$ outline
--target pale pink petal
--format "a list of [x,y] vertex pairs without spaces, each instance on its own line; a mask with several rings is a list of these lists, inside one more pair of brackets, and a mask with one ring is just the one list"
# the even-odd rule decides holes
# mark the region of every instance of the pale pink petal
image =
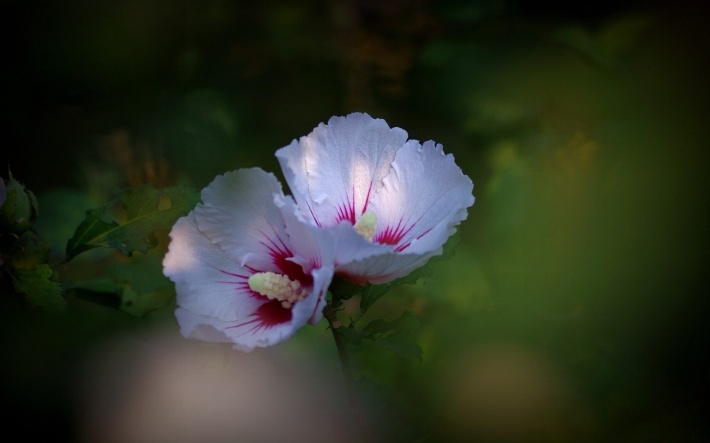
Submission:
[[289,196],[284,199],[279,198],[277,204],[281,208],[287,232],[296,253],[292,260],[307,270],[319,267],[323,264],[338,264],[357,260],[377,254],[393,251],[394,247],[387,245],[377,245],[366,240],[353,229],[353,225],[345,221],[329,228],[320,228],[304,221],[303,216]]
[[[278,204],[282,209],[287,231],[298,254],[291,259],[306,269],[321,267],[323,263],[334,264],[338,273],[346,276],[359,283],[370,281],[370,277],[378,277],[382,275],[388,275],[394,271],[391,263],[392,259],[375,259],[374,256],[395,255],[393,246],[373,243],[368,241],[355,231],[350,222],[344,221],[332,227],[322,228],[303,222],[293,202],[289,197]],[[369,258],[374,259],[364,265],[362,261]],[[365,280],[357,278],[357,276],[367,276]],[[406,259],[407,263],[412,263],[413,259]]]
[[288,241],[280,211],[273,203],[274,195],[283,195],[279,182],[273,175],[256,168],[228,172],[218,177],[202,191],[202,203],[195,208],[195,213],[199,230],[226,253],[238,264],[262,271],[286,272],[282,258],[292,255],[288,245]]
[[[284,309],[278,301],[271,301],[250,291],[247,280],[251,272],[233,262],[220,248],[213,244],[197,229],[193,213],[177,221],[172,231],[170,249],[164,261],[164,273],[176,283],[178,309],[176,315],[184,336],[208,341],[231,342],[240,350],[249,350],[258,346],[269,346],[289,337],[309,320],[318,301],[315,290],[305,299],[297,303],[290,309]],[[323,292],[323,283],[319,282],[318,292]]]
[[240,319],[235,321],[227,321],[208,315],[201,315],[184,308],[178,308],[175,313],[182,334],[186,337],[207,341],[232,343],[235,349],[248,352],[256,347],[264,347],[273,345],[289,338],[302,326],[308,322],[314,324],[322,318],[322,309],[324,305],[325,293],[332,277],[333,272],[332,268],[322,268],[314,271],[314,288],[308,297],[298,302],[290,309],[284,309],[278,301],[267,301],[261,304],[251,312],[243,312]]
[[340,266],[336,270],[336,275],[340,275],[357,284],[371,283],[376,284],[386,283],[409,274],[415,269],[422,266],[434,255],[440,254],[441,250],[428,254],[404,254],[393,252],[387,252],[375,255],[356,261],[350,262]]
[[323,309],[327,303],[326,296],[327,291],[333,278],[334,270],[332,266],[325,266],[318,269],[313,270],[311,274],[313,277],[313,287],[311,295],[307,298],[295,304],[293,308],[294,313],[294,317],[305,318],[301,316],[307,316],[307,322],[311,324],[316,324],[323,316]]
[[209,342],[224,343],[234,343],[234,341],[224,330],[232,323],[207,315],[200,315],[186,309],[178,307],[175,311],[175,315],[179,325],[181,334],[185,337]]
[[170,233],[171,240],[169,249],[163,261],[163,273],[176,284],[177,304],[197,314],[210,316],[223,321],[239,321],[244,319],[265,302],[261,297],[254,295],[248,286],[247,279],[252,273],[231,260],[219,247],[210,242],[208,238],[197,229],[194,212],[178,220]]
[[[282,171],[293,196],[299,204],[303,206],[306,210],[309,206],[313,206],[308,190],[308,174],[306,160],[306,152],[301,146],[298,140],[294,139],[290,144],[277,150],[275,154],[281,166]],[[315,216],[311,212],[307,211],[310,219]]]
[[310,214],[317,225],[323,227],[334,226],[344,219],[354,223],[359,216],[367,210],[369,201],[382,184],[382,180],[388,173],[396,152],[406,141],[407,133],[399,128],[390,128],[383,119],[375,119],[364,113],[354,113],[344,117],[332,117],[327,125],[321,124],[308,135],[277,151],[276,155],[280,162],[288,183],[296,200],[303,211]]
[[226,322],[215,317],[196,314],[186,309],[179,308],[174,312],[180,327],[181,334],[187,338],[197,339],[202,341],[232,343],[234,348],[241,351],[250,351],[257,347],[264,347],[272,345],[289,338],[298,329],[288,321],[284,321],[283,315],[290,313],[282,308],[278,302],[271,302],[263,305],[253,314],[254,318],[243,323]]
[[320,228],[306,221],[291,197],[275,196],[274,203],[280,210],[285,230],[295,255],[289,259],[298,264],[307,272],[320,267],[324,264],[332,265],[334,258],[334,245],[332,241],[332,235],[326,230]]
[[[313,324],[319,321],[322,317],[322,311],[327,301],[325,296],[334,272],[334,266],[339,260],[350,261],[372,255],[375,252],[357,246],[364,246],[368,249],[372,246],[353,230],[352,225],[346,222],[331,228],[320,228],[312,224],[304,222],[300,215],[294,202],[290,197],[283,198],[277,197],[274,202],[281,208],[288,235],[295,254],[290,260],[300,266],[313,277],[314,292],[319,293],[316,305],[309,320]],[[355,240],[358,244],[346,247],[347,239]]]
[[383,180],[384,184],[373,197],[369,208],[377,217],[374,242],[380,246],[391,245],[392,250],[373,251],[368,255],[360,244],[360,257],[338,263],[336,274],[341,275],[357,283],[385,283],[407,275],[415,269],[424,265],[433,256],[441,254],[443,245],[455,231],[455,226],[467,217],[467,208],[473,204],[474,198],[472,194],[473,184],[454,162],[453,156],[444,154],[441,146],[430,141],[421,145],[416,141],[409,141],[398,152],[389,175]]
[[[356,112],[345,117],[332,117],[327,125],[321,124],[310,134],[279,150],[277,154],[286,178],[304,217],[333,234],[332,238],[322,235],[318,241],[308,240],[312,247],[323,251],[323,241],[336,246],[335,260],[336,272],[358,282],[382,283],[405,275],[427,262],[430,257],[441,253],[443,244],[455,231],[455,227],[467,217],[467,209],[474,203],[472,182],[454,162],[453,156],[444,154],[441,146],[430,141],[421,145],[417,140],[406,141],[407,133],[400,128],[391,128],[382,120]],[[376,218],[374,239],[369,243],[351,227],[369,210]],[[307,259],[293,258],[304,264]],[[301,233],[302,238],[312,238]]]
[[397,153],[390,173],[384,180],[384,184],[373,197],[369,207],[378,216],[374,241],[395,246],[395,251],[401,252],[433,255],[440,252],[440,248],[455,231],[455,226],[467,217],[467,208],[474,204],[473,184],[455,163],[452,154],[445,155],[441,145],[428,141],[422,145],[413,140],[408,142]]
[[[291,255],[275,254],[269,249],[259,251],[266,259],[252,253],[244,259],[250,262],[243,267],[201,231],[194,211],[176,222],[171,232],[171,244],[164,260],[164,274],[176,283],[178,309],[176,315],[184,336],[198,339],[233,343],[235,348],[248,351],[256,347],[269,346],[286,339],[307,322],[315,323],[321,318],[327,289],[332,279],[333,269],[332,265],[310,270],[310,275],[306,276],[300,266],[291,260]],[[279,268],[287,268],[289,277],[295,275],[312,286],[308,295],[288,309],[283,307],[279,301],[273,301],[252,291],[249,287],[248,279],[253,273],[268,270],[275,267],[275,262]],[[263,205],[276,208],[285,248],[290,248],[289,238],[283,229],[284,222],[270,195]],[[265,268],[252,267],[251,264],[262,264]],[[250,224],[244,216],[241,223]],[[211,190],[220,190],[219,180],[218,185]],[[232,228],[227,224],[224,229]]]

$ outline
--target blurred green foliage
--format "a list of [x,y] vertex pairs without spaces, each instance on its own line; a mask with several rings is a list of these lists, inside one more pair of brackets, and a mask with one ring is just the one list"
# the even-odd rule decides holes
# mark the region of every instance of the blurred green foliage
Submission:
[[[377,433],[383,441],[701,441],[708,438],[708,368],[702,363],[709,344],[706,256],[708,249],[707,104],[707,56],[710,45],[701,13],[689,2],[652,4],[603,2],[578,6],[493,0],[288,2],[150,1],[13,3],[3,17],[23,26],[4,26],[16,51],[5,55],[6,97],[0,160],[39,197],[39,215],[35,229],[53,249],[63,248],[86,211],[106,203],[116,188],[189,184],[198,189],[226,170],[252,166],[278,171],[273,152],[332,116],[362,110],[407,130],[412,138],[439,141],[475,183],[476,201],[462,227],[454,258],[432,264],[418,284],[400,286],[382,296],[361,321],[396,322],[406,310],[421,324],[410,332],[423,351],[422,363],[382,350],[373,339],[352,348],[359,391]],[[82,429],[81,411],[74,407],[77,368],[110,337],[164,329],[178,335],[171,308],[151,310],[170,299],[169,284],[158,272],[163,237],[152,256],[115,259],[91,250],[64,274],[76,285],[66,300],[67,319],[47,318],[2,307],[0,390],[11,409],[2,418],[37,435],[50,428],[72,441]],[[304,358],[331,374],[338,371],[334,345],[323,323],[300,331],[293,340],[262,352]],[[107,294],[104,305],[131,309],[143,319],[86,300],[87,292]],[[343,316],[356,315],[361,301],[358,297],[345,302]],[[53,284],[44,267],[26,279]],[[129,304],[138,293],[146,296],[138,307]],[[13,289],[3,279],[1,297]]]

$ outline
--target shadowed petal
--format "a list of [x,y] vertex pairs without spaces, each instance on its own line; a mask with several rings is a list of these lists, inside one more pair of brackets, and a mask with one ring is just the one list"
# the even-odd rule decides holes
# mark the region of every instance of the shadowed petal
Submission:
[[214,317],[222,321],[239,321],[244,319],[264,302],[263,298],[253,293],[249,288],[247,280],[251,273],[233,261],[217,246],[211,243],[208,238],[197,229],[194,212],[178,220],[170,233],[171,243],[163,262],[164,274],[176,284],[177,304],[197,314]]
[[[285,230],[285,223],[280,210],[274,203],[275,195],[271,176],[259,170],[233,172],[220,177],[202,193],[206,203],[178,221],[171,231],[171,243],[163,263],[165,273],[176,285],[178,307],[176,314],[183,336],[199,339],[234,343],[234,348],[247,351],[256,347],[269,346],[286,339],[307,322],[314,323],[321,319],[327,288],[333,276],[333,264],[304,269],[292,259],[292,243]],[[289,308],[284,307],[279,300],[272,300],[251,290],[247,279],[255,273],[265,271],[282,272],[292,279],[299,279],[308,289],[307,295]],[[257,208],[253,207],[250,196],[240,194],[246,189],[264,199]],[[230,205],[224,202],[230,189],[239,189]],[[204,224],[212,238],[202,231],[199,220],[201,210]],[[246,233],[242,237],[228,233],[236,227]],[[248,202],[243,212],[235,211],[243,201]],[[274,237],[262,236],[271,229]],[[233,223],[229,223],[228,215],[236,217]],[[244,181],[255,180],[250,186]],[[295,211],[295,205],[291,200],[291,209]],[[258,187],[259,181],[267,186]],[[213,243],[216,238],[221,244]],[[221,207],[211,206],[220,203]]]
[[273,202],[275,196],[283,197],[280,184],[274,176],[257,168],[232,171],[218,177],[202,191],[203,203],[197,206],[195,211],[198,227],[212,242],[216,244],[238,264],[262,271],[270,271],[288,274],[299,273],[301,269],[295,269],[284,259],[293,255],[289,243],[280,211]]
[[243,351],[250,351],[257,347],[269,346],[289,338],[297,330],[290,323],[288,318],[290,311],[282,308],[278,302],[270,302],[260,306],[252,315],[249,320],[237,323],[224,321],[211,316],[198,315],[186,309],[178,308],[175,312],[183,336],[204,341],[232,343],[235,349]]
[[337,268],[337,274],[343,276],[357,284],[368,283],[379,284],[388,282],[405,276],[415,269],[424,265],[433,256],[441,253],[441,249],[425,255],[417,254],[402,254],[394,252],[387,252],[371,256],[358,261],[350,262]]
[[243,351],[250,351],[256,347],[264,347],[273,345],[289,338],[302,326],[308,322],[315,323],[322,317],[322,309],[324,305],[325,293],[332,277],[332,268],[328,269],[323,268],[314,271],[314,280],[315,284],[312,291],[308,297],[294,304],[291,309],[282,308],[280,302],[267,300],[259,304],[257,308],[250,312],[242,311],[237,320],[227,321],[208,315],[201,315],[184,308],[178,308],[175,313],[182,334],[186,337],[207,341],[232,343],[235,349]]

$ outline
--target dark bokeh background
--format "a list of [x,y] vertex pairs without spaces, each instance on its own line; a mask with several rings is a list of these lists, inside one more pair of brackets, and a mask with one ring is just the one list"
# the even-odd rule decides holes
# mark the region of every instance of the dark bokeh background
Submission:
[[[436,265],[433,277],[384,297],[370,317],[396,318],[403,309],[412,310],[423,322],[417,339],[425,351],[422,364],[365,346],[354,356],[362,394],[383,440],[572,441],[704,441],[710,437],[706,424],[710,375],[702,360],[710,344],[707,289],[708,211],[707,142],[710,39],[705,11],[691,2],[531,2],[492,0],[284,1],[69,1],[10,2],[3,10],[2,129],[0,133],[0,175],[8,169],[40,197],[40,222],[59,241],[72,235],[65,218],[106,201],[116,187],[188,183],[200,189],[225,170],[254,166],[277,172],[273,152],[332,116],[362,110],[407,130],[412,138],[439,141],[474,182],[477,200],[461,230],[461,242],[453,259]],[[136,441],[111,427],[149,428],[119,413],[133,402],[115,400],[136,386],[122,377],[124,369],[147,386],[162,386],[168,378],[146,383],[140,368],[153,366],[115,351],[117,374],[91,366],[109,349],[132,349],[114,344],[127,334],[146,346],[153,334],[177,335],[170,305],[141,319],[107,308],[76,302],[65,320],[4,313],[0,338],[3,434],[52,434],[58,439],[91,441],[110,429],[116,441]],[[256,355],[301,358],[327,378],[338,371],[334,347],[323,324],[302,330],[289,342]],[[98,420],[86,410],[109,411]],[[160,441],[146,431],[145,441]]]

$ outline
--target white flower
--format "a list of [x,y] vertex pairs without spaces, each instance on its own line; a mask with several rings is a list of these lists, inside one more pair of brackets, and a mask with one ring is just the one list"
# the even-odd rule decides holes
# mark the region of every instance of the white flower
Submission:
[[319,321],[326,302],[325,295],[335,273],[358,283],[383,283],[406,275],[438,254],[459,223],[467,217],[467,210],[474,202],[472,182],[437,143],[407,140],[407,133],[399,128],[391,128],[383,121],[358,112],[344,117],[334,117],[308,135],[279,150],[277,155],[295,199],[284,196],[276,177],[259,169],[239,170],[218,177],[202,191],[202,203],[175,224],[171,232],[171,244],[163,262],[164,272],[176,285],[178,307],[176,314],[183,336],[205,340],[232,343],[236,349],[246,350],[271,345],[289,338],[300,326]]
[[441,145],[430,141],[421,144],[415,140],[407,140],[407,133],[402,129],[389,127],[385,121],[362,113],[354,113],[344,117],[332,117],[327,125],[321,124],[308,135],[277,151],[276,155],[303,217],[324,230],[345,224],[350,228],[342,231],[335,260],[336,272],[357,283],[383,283],[406,275],[442,251],[442,246],[455,231],[455,226],[467,217],[467,208],[474,203],[473,184],[455,163],[452,155],[445,155]]
[[163,263],[165,273],[176,285],[178,307],[176,314],[183,336],[202,340],[233,343],[236,349],[245,350],[272,345],[288,338],[299,328],[308,322],[314,323],[321,319],[327,289],[333,276],[334,249],[337,245],[335,229],[327,231],[297,220],[295,204],[291,198],[283,195],[280,185],[274,176],[259,169],[250,169],[231,172],[218,177],[202,191],[202,203],[175,224],[170,234],[171,242]]

